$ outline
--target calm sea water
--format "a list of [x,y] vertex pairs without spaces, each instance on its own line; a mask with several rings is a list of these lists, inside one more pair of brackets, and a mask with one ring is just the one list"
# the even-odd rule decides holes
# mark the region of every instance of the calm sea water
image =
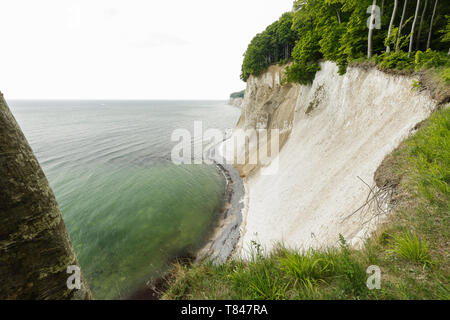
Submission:
[[193,132],[194,121],[203,121],[204,129],[211,128],[225,129],[234,127],[240,114],[239,109],[214,101],[10,101],[9,105],[32,147],[53,188],[84,274],[96,299],[126,298],[133,290],[166,270],[168,261],[173,257],[192,253],[203,244],[217,218],[217,213],[222,205],[225,183],[224,178],[215,166],[199,165],[176,166],[170,162],[171,149],[176,143],[170,141],[172,131],[178,128],[185,128]]

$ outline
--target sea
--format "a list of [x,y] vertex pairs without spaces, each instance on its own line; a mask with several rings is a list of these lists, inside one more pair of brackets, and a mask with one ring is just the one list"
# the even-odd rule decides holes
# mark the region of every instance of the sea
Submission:
[[[127,299],[136,290],[165,273],[175,258],[192,255],[205,244],[216,224],[223,206],[226,181],[223,175],[215,165],[197,164],[187,164],[177,165],[172,162],[171,151],[178,142],[171,140],[172,134],[176,129],[185,129],[194,132],[194,122],[202,121],[203,130],[210,128],[225,131],[234,127],[241,113],[240,109],[228,105],[223,101],[137,101],[13,100],[8,103],[42,167],[54,192],[84,275],[95,299]],[[191,144],[203,143],[192,138]]]

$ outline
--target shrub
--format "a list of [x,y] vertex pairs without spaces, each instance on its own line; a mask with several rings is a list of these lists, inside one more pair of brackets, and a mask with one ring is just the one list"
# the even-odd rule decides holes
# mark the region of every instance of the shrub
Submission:
[[366,282],[366,274],[365,270],[359,261],[354,257],[352,255],[348,244],[342,235],[340,235],[340,239],[341,253],[334,256],[335,262],[334,260],[335,271],[337,275],[337,284],[340,289],[347,294],[359,296],[363,295],[367,291]]
[[443,52],[433,51],[429,49],[426,52],[418,51],[415,56],[415,70],[420,71],[426,69],[432,69],[441,79],[445,86],[450,84],[450,55]]
[[413,58],[408,57],[407,53],[402,51],[398,51],[400,52],[385,53],[375,57],[376,64],[383,70],[387,69],[404,70],[412,70],[414,67],[414,62]]
[[297,83],[305,85],[312,83],[315,77],[315,75],[320,69],[320,65],[317,63],[301,64],[303,63],[296,63],[291,66],[287,68],[284,80],[283,82],[289,82]]
[[338,74],[342,76],[342,75],[346,74],[348,65],[348,63],[346,59],[338,59],[337,63],[338,67]]
[[417,71],[428,68],[435,68],[444,65],[449,65],[450,59],[448,55],[441,52],[434,51],[430,49],[429,48],[426,52],[418,51],[416,52],[415,59],[415,67],[416,71]]

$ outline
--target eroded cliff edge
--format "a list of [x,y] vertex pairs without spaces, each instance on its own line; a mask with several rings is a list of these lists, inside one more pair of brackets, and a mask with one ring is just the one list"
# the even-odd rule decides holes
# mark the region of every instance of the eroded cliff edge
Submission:
[[356,246],[383,220],[382,216],[367,220],[367,212],[354,212],[363,205],[368,196],[371,187],[375,187],[374,174],[386,155],[396,148],[400,142],[413,133],[417,124],[426,119],[437,106],[428,91],[412,89],[413,76],[386,74],[374,68],[365,69],[352,66],[343,77],[338,75],[336,64],[324,61],[312,85],[304,86],[290,84],[282,85],[284,67],[274,65],[259,77],[250,77],[242,106],[242,114],[237,127],[242,129],[257,128],[280,129],[282,133],[280,139],[279,169],[276,174],[262,175],[261,165],[242,165],[237,167],[245,181],[248,194],[241,230],[241,238],[236,253],[242,256],[248,251],[251,242],[255,241],[269,249],[279,242],[283,242],[286,246],[300,248],[333,246],[338,242],[339,233]]

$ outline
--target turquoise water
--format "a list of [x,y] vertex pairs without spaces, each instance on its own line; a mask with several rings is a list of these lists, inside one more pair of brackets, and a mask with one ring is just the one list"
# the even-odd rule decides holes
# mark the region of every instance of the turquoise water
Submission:
[[215,166],[199,165],[188,165],[176,166],[170,162],[171,149],[176,143],[170,140],[172,130],[179,128],[185,128],[193,132],[194,121],[203,121],[204,130],[211,128],[225,129],[234,127],[240,113],[239,109],[227,106],[222,102],[208,101],[11,101],[9,105],[27,137],[50,182],[59,204],[83,272],[96,299],[112,299],[125,298],[135,289],[164,272],[171,258],[192,253],[202,246],[217,219],[217,214],[222,205],[225,183],[223,176]]

